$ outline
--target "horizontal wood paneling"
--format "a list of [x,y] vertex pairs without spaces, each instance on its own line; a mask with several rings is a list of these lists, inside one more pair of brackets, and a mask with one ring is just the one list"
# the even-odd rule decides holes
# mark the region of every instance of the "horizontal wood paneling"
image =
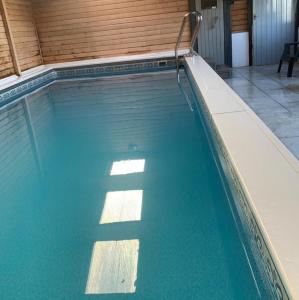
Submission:
[[232,32],[246,32],[249,30],[248,21],[248,0],[235,0],[233,5],[232,6]]
[[[36,24],[39,33],[40,43],[45,63],[57,62],[113,56],[135,54],[173,49],[176,41],[182,17],[188,10],[188,0],[117,0],[113,1],[109,0],[32,0]],[[181,46],[186,46],[186,42],[190,40],[188,27]],[[14,24],[19,26],[22,24]]]
[[1,13],[0,14],[0,78],[2,78],[10,75],[14,73],[14,68],[12,59],[8,42],[6,35],[5,29]]
[[33,16],[33,12],[30,0],[5,0],[9,20],[11,25],[12,33],[16,48],[18,60],[22,71],[39,65],[43,62],[42,61],[40,53],[38,37],[36,31],[35,22]]

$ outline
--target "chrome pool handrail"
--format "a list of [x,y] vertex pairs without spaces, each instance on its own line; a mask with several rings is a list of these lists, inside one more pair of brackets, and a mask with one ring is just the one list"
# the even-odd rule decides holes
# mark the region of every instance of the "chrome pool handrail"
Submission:
[[175,48],[175,53],[177,69],[178,71],[179,66],[178,51],[182,38],[187,18],[188,17],[193,14],[196,18],[196,24],[193,33],[190,43],[189,48],[189,56],[190,54],[192,55],[195,53],[194,48],[195,42],[198,35],[200,29],[200,25],[202,20],[202,16],[200,12],[196,11],[192,11],[185,14],[182,21],[179,34],[178,37]]
[[196,18],[196,23],[190,43],[189,47],[189,51],[188,55],[192,55],[196,54],[195,50],[194,49],[195,42],[199,32],[202,19],[202,14],[197,11],[193,11],[185,14],[182,21],[180,30],[176,44],[175,49],[176,66],[177,74],[177,81],[179,88],[181,92],[185,98],[191,111],[193,112],[194,110],[192,104],[192,102],[184,88],[182,84],[180,79],[179,68],[179,58],[178,51],[182,38],[183,33],[187,18],[191,15],[194,15]]

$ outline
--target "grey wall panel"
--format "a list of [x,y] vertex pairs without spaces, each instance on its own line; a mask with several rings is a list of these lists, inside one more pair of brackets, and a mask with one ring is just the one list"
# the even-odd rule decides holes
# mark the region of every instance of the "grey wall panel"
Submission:
[[295,12],[296,0],[253,0],[253,64],[256,65],[273,64],[278,62],[283,50],[284,43],[293,41],[294,37]]
[[203,20],[200,32],[199,34],[198,45],[199,52],[203,58],[207,58],[212,61],[219,65],[224,64],[224,31],[223,8],[223,0],[217,0],[217,8],[213,9],[205,9],[201,10],[201,0],[196,0],[196,9],[201,12],[203,16]]

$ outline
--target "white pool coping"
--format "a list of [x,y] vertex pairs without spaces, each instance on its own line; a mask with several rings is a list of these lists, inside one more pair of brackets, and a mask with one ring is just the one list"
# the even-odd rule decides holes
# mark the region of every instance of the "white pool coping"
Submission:
[[[0,80],[0,91],[6,88],[8,88],[14,85],[22,82],[35,76],[37,76],[51,70],[72,67],[78,67],[94,65],[106,64],[113,63],[128,62],[151,59],[173,58],[175,55],[174,51],[162,51],[164,52],[159,52],[142,54],[125,56],[112,57],[86,60],[76,61],[61,63],[47,64],[38,66],[22,72],[22,75],[20,76],[13,75]],[[185,55],[188,51],[187,49],[183,49],[178,51],[179,55]]]
[[299,299],[299,162],[271,131],[229,86],[220,78],[200,56],[185,58],[187,62],[210,113],[212,119],[230,157],[231,162],[237,173],[258,223],[269,248],[284,285],[292,299]]

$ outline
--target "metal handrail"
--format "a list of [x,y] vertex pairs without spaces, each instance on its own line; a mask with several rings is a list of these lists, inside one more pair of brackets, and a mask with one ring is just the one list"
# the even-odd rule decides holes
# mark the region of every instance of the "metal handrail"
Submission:
[[188,17],[193,14],[196,18],[196,23],[190,43],[189,47],[189,51],[190,49],[189,55],[195,53],[194,49],[194,45],[199,31],[200,29],[200,24],[202,20],[202,14],[197,11],[193,11],[185,14],[182,21],[180,30],[176,44],[175,49],[175,53],[177,69],[178,71],[179,66],[178,51],[182,38],[183,33],[187,18]]
[[186,100],[191,111],[194,111],[192,104],[192,102],[188,95],[185,91],[180,79],[179,68],[179,60],[178,51],[182,38],[183,33],[187,18],[191,15],[194,15],[196,18],[196,23],[190,43],[189,47],[189,51],[188,55],[193,55],[197,52],[194,51],[194,45],[200,29],[200,25],[202,20],[202,14],[197,11],[193,11],[184,15],[181,25],[180,31],[178,37],[175,48],[176,65],[177,71],[177,82],[181,92],[184,96]]

